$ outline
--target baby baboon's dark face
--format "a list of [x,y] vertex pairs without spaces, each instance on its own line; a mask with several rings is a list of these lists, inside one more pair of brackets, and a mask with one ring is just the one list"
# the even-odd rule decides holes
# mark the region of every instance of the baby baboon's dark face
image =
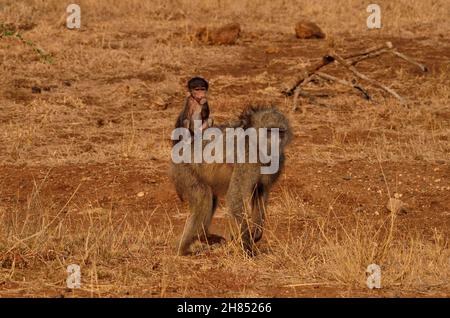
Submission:
[[192,88],[191,93],[195,100],[196,100],[202,104],[201,101],[206,101],[207,96],[207,92],[206,88],[202,87],[197,87],[193,89]]

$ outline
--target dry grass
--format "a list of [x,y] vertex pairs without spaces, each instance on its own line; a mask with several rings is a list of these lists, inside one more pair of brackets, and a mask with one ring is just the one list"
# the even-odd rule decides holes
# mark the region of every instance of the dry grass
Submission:
[[[74,193],[61,208],[39,200],[40,183],[31,194],[25,209],[11,208],[1,210],[0,221],[1,274],[6,294],[17,295],[14,282],[26,287],[27,292],[21,296],[39,294],[48,296],[71,295],[70,291],[64,288],[67,275],[65,271],[68,264],[79,264],[82,269],[82,288],[73,295],[86,296],[128,295],[143,296],[208,296],[212,295],[233,296],[267,296],[277,290],[289,290],[304,286],[334,286],[337,290],[351,288],[363,295],[366,288],[365,270],[369,264],[380,264],[382,271],[382,285],[384,289],[393,290],[398,294],[415,292],[420,293],[449,289],[449,263],[450,251],[447,239],[436,230],[428,240],[419,232],[403,232],[399,230],[394,213],[376,221],[356,214],[341,218],[331,203],[326,215],[315,214],[298,203],[297,195],[287,190],[282,190],[282,198],[275,203],[269,216],[270,225],[266,231],[266,241],[258,257],[251,259],[245,258],[237,245],[232,242],[212,250],[208,257],[201,255],[190,258],[174,256],[176,235],[170,216],[160,221],[156,210],[144,212],[116,211],[91,204],[81,207],[71,204]],[[231,275],[240,281],[232,291],[215,285],[221,274]],[[205,277],[217,275],[208,282]],[[266,282],[273,287],[267,291]],[[204,284],[202,288],[197,288],[200,281]],[[285,229],[282,236],[278,228]]]
[[[380,1],[383,29],[366,31],[366,2],[358,0],[332,1],[204,1],[78,1],[82,9],[82,30],[70,31],[63,27],[65,4],[58,1],[29,1],[3,1],[0,5],[0,32],[9,31],[0,38],[0,229],[0,296],[132,296],[161,297],[216,296],[259,297],[282,296],[448,296],[450,292],[449,203],[449,106],[450,90],[448,1]],[[248,103],[277,104],[289,117],[296,136],[287,153],[287,170],[270,198],[268,223],[258,257],[246,259],[233,241],[213,248],[199,245],[199,254],[191,257],[175,257],[176,245],[187,215],[187,206],[179,203],[166,174],[172,124],[183,99],[185,81],[194,74],[205,75],[211,83],[210,104],[217,123],[235,116]],[[279,95],[280,84],[306,64],[322,56],[331,46],[341,51],[354,51],[387,39],[431,68],[426,76],[401,61],[384,57],[357,65],[410,100],[405,107],[372,88],[375,103],[365,102],[346,88],[324,83],[310,85],[310,90],[328,90],[334,93],[316,104],[305,101],[306,114],[291,113],[291,100]],[[222,24],[238,21],[244,30],[237,46],[201,46],[191,37],[197,27]],[[293,35],[294,24],[303,17],[317,22],[328,36],[325,41],[297,41]],[[371,291],[366,288],[366,267],[374,262],[382,268],[382,291]],[[385,201],[399,193],[411,208],[406,216],[385,212]],[[66,289],[67,265],[80,264],[82,272],[82,289]],[[221,205],[213,231],[223,232],[228,219]],[[45,88],[39,95],[31,92],[33,86]]]

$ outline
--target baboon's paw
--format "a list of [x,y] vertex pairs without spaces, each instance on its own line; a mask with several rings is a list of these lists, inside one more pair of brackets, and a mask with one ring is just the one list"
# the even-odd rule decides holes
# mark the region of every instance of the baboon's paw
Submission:
[[254,243],[256,243],[260,241],[262,237],[263,233],[262,229],[257,229],[253,231],[253,233],[252,238]]
[[213,234],[208,234],[207,237],[203,237],[201,240],[201,242],[209,245],[223,244],[226,242],[225,238],[224,238],[221,236]]
[[192,251],[180,250],[177,253],[178,256],[188,256],[193,254]]

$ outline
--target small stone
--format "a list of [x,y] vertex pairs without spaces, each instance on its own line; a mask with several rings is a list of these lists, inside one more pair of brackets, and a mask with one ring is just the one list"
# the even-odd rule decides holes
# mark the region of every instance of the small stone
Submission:
[[403,203],[400,199],[394,198],[390,198],[387,203],[386,206],[386,207],[390,212],[395,213],[407,213],[407,208],[404,202]]
[[343,179],[348,181],[352,179],[353,178],[349,175],[345,176],[344,175]]
[[318,25],[314,23],[309,21],[300,21],[296,24],[295,29],[296,37],[300,39],[307,39],[316,38],[321,39],[325,38],[325,35]]
[[216,28],[211,28],[203,27],[199,28],[195,34],[195,36],[199,41],[214,45],[231,45],[235,43],[239,37],[241,32],[241,28],[239,23],[232,23]]
[[41,89],[40,87],[34,86],[31,88],[32,92],[32,93],[36,94],[40,94],[42,90]]
[[105,125],[106,123],[106,121],[104,119],[100,118],[101,119],[97,119],[97,127],[101,127]]
[[143,192],[139,192],[138,194],[137,192],[137,197],[142,197],[146,194]]
[[280,48],[276,47],[268,47],[267,49],[266,47],[265,53],[270,54],[275,54],[280,52]]
[[358,206],[355,210],[355,212],[360,213],[364,212],[364,207],[360,206]]

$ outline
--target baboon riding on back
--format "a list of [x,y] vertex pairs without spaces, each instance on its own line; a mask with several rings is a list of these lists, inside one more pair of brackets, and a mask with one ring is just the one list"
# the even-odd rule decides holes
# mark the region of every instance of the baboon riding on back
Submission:
[[[258,242],[262,237],[266,206],[269,192],[272,186],[280,175],[285,160],[284,149],[291,136],[291,132],[287,118],[274,107],[250,107],[242,113],[238,120],[230,125],[214,126],[206,130],[190,131],[185,141],[186,133],[181,141],[176,140],[180,138],[172,135],[174,142],[174,148],[172,152],[171,177],[180,199],[188,201],[191,212],[186,224],[179,244],[178,253],[184,255],[191,253],[190,246],[197,239],[208,242],[220,238],[207,232],[218,203],[218,197],[225,196],[227,205],[235,221],[235,228],[245,251],[252,255],[254,248],[254,243]],[[207,139],[208,130],[212,130],[214,137],[209,140],[228,142],[215,145],[213,155],[226,154],[226,159],[220,160],[196,160],[181,162],[173,158],[175,147],[180,150],[183,145],[184,155],[191,155],[195,158],[195,152],[205,152],[212,151]],[[236,131],[243,133],[239,135]]]

